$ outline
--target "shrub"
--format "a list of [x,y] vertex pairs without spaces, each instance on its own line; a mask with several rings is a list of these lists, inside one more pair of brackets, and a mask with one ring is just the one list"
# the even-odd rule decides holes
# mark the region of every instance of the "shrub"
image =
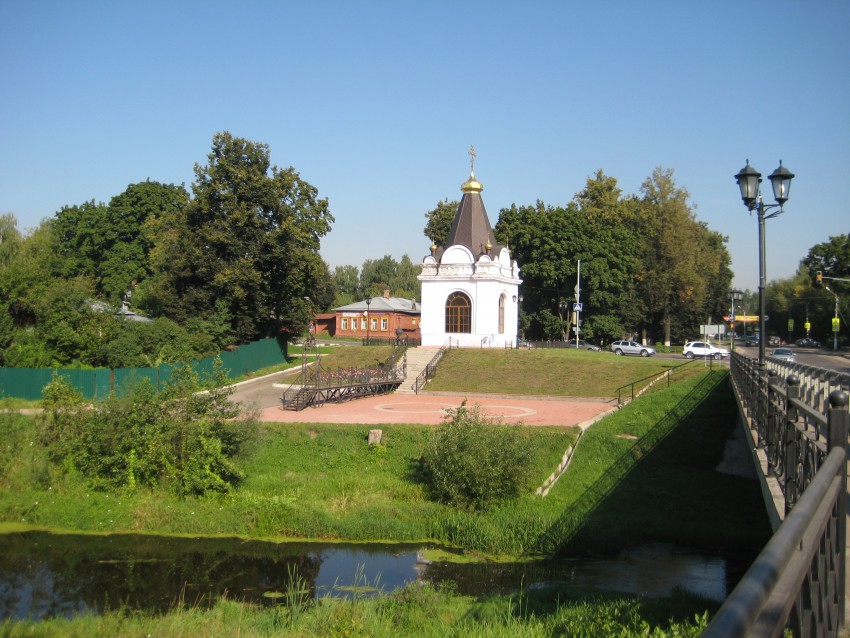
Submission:
[[157,395],[148,379],[143,379],[123,397],[112,396],[103,402],[87,408],[81,407],[73,394],[69,394],[62,380],[56,378],[46,389],[44,406],[51,409],[46,441],[51,447],[51,458],[80,471],[93,487],[111,489],[167,484],[179,495],[203,495],[208,493],[229,491],[244,475],[233,459],[252,428],[251,422],[236,419],[239,407],[230,400],[231,389],[226,384],[226,378],[219,361],[210,380],[203,382],[186,366],[174,370],[168,386]]
[[423,457],[428,484],[434,497],[446,503],[475,510],[487,508],[501,501],[519,496],[528,485],[532,450],[520,426],[505,425],[499,420],[486,417],[478,405],[466,409],[465,403],[449,413],[443,425],[434,431],[430,437]]

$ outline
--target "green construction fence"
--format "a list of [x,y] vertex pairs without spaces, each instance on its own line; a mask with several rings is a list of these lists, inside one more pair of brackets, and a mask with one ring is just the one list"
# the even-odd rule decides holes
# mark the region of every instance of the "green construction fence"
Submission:
[[[119,396],[135,382],[143,378],[148,378],[157,389],[163,386],[168,380],[176,364],[164,364],[151,368],[106,368],[88,369],[10,368],[0,367],[0,398],[9,397],[36,400],[41,398],[42,390],[51,380],[54,373],[65,377],[87,399],[104,398],[113,392]],[[213,370],[216,357],[220,358],[224,369],[231,380],[260,369],[286,362],[286,343],[284,339],[268,338],[243,345],[228,351],[224,351],[215,357],[188,362],[195,372],[203,376],[209,375]]]

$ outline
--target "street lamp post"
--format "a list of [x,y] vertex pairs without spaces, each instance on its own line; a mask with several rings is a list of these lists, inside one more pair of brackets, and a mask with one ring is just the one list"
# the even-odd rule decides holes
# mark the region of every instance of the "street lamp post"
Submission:
[[737,289],[729,290],[728,296],[732,303],[731,310],[731,325],[733,330],[733,334],[730,338],[730,348],[731,352],[734,352],[734,344],[737,328],[736,324],[735,303],[736,301],[740,301],[743,297],[743,292]]
[[[765,282],[766,278],[765,253],[765,220],[770,219],[782,213],[784,204],[788,199],[790,184],[795,175],[783,167],[781,161],[779,166],[769,177],[777,204],[764,205],[760,190],[761,174],[750,165],[748,159],[746,166],[735,175],[740,191],[743,202],[751,212],[755,209],[758,219],[759,255],[759,348],[758,363],[760,371],[764,369],[765,349],[766,340],[765,331]],[[765,211],[773,208],[780,209],[766,216]]]
[[366,313],[367,323],[367,340],[366,345],[370,345],[370,328],[371,318],[369,315],[369,309],[372,301],[370,296],[366,301],[367,309]]
[[567,328],[566,321],[564,317],[566,310],[568,304],[566,300],[561,300],[559,303],[560,316],[562,332],[562,341],[566,342],[567,338]]

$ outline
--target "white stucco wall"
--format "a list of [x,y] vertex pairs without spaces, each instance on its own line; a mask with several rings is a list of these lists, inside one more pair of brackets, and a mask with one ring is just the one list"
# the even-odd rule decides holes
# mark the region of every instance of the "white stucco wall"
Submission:
[[[518,265],[511,260],[506,248],[501,250],[495,261],[485,255],[474,262],[471,252],[464,246],[451,246],[444,252],[440,264],[431,256],[425,257],[419,278],[422,283],[421,326],[422,346],[443,346],[450,336],[455,344],[471,347],[503,347],[516,344],[518,332],[518,300],[520,279]],[[459,291],[464,293],[471,299],[471,333],[446,333],[445,328],[445,305],[449,295]],[[499,297],[505,294],[504,331],[499,333]]]

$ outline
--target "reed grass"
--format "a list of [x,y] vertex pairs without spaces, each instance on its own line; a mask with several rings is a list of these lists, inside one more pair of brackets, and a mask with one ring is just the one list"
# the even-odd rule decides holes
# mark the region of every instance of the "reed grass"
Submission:
[[553,587],[482,600],[456,595],[449,589],[439,589],[424,583],[415,583],[391,593],[368,597],[357,595],[347,599],[328,596],[310,600],[303,596],[303,583],[292,582],[292,590],[265,607],[225,598],[215,601],[211,606],[177,603],[171,612],[158,616],[148,616],[121,609],[102,614],[42,620],[7,620],[0,623],[0,633],[7,638],[33,637],[108,638],[131,636],[230,638],[263,638],[283,635],[294,638],[368,636],[377,638],[462,636],[500,638],[548,638],[555,635],[595,638],[613,636],[624,638],[643,636],[683,638],[700,635],[715,604],[695,596],[681,593],[665,598],[645,598],[608,594],[589,594],[566,587]]

